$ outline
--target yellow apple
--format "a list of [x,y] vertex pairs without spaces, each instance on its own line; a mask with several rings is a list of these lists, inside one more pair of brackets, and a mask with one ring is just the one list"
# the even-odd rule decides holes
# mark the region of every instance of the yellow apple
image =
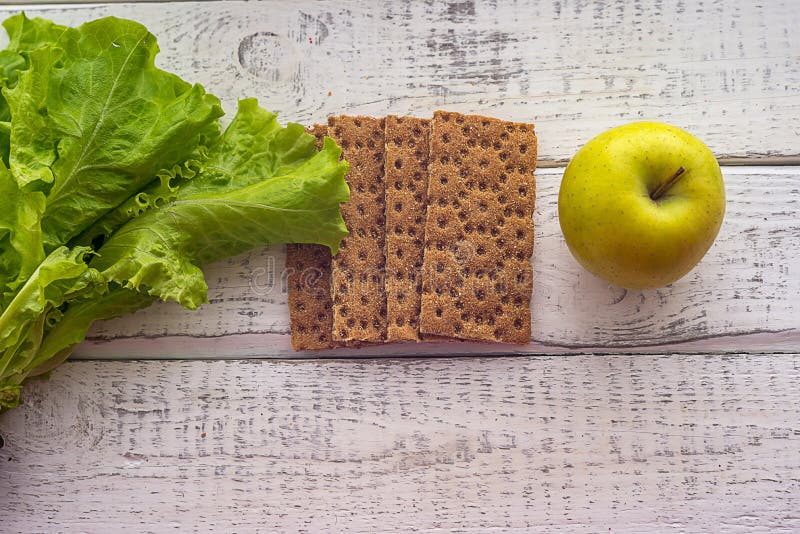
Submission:
[[672,283],[690,271],[703,257],[717,236],[725,211],[725,194],[721,170],[713,153],[703,142],[680,128],[658,122],[637,122],[614,128],[593,138],[576,153],[565,170],[561,183],[558,202],[559,221],[569,249],[584,268],[611,283],[630,289],[654,288]]

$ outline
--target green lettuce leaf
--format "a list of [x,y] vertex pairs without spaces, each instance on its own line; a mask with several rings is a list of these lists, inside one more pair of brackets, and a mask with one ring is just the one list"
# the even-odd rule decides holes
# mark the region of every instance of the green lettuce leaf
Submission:
[[[17,79],[18,71],[26,67],[26,63],[25,59],[21,54],[14,50],[7,49],[0,51],[0,87],[10,87],[16,85]],[[0,92],[0,121],[5,122],[9,122],[11,117],[9,108],[4,96]],[[6,138],[6,142],[9,141],[8,137],[9,131],[3,131],[2,133]]]
[[0,392],[0,409],[5,407],[2,402],[13,403],[13,393],[28,375],[31,363],[36,359],[46,328],[51,325],[54,311],[56,316],[60,315],[59,308],[69,301],[96,298],[103,295],[107,289],[104,277],[96,270],[89,267],[85,260],[91,249],[82,246],[72,249],[60,246],[45,258],[16,294],[0,315]]
[[159,171],[180,164],[218,132],[217,118],[223,115],[218,99],[198,85],[191,86],[176,76],[156,68],[153,60],[158,50],[155,37],[138,23],[111,17],[91,22],[65,32],[56,43],[43,45],[29,52],[29,68],[20,72],[17,86],[4,90],[12,116],[10,167],[21,188],[44,190],[47,196],[47,206],[41,221],[46,252],[66,243],[154,180]]
[[45,206],[45,198],[41,192],[25,192],[20,190],[7,168],[0,162],[0,312],[4,309],[18,287],[28,279],[44,258],[44,253],[39,222]]
[[46,330],[36,355],[29,363],[29,377],[45,374],[59,365],[68,358],[75,346],[83,340],[94,321],[119,317],[146,307],[153,303],[157,298],[117,286],[101,297],[82,300],[71,304],[55,324]]
[[[0,53],[0,88],[9,86],[16,83],[17,71],[25,66],[25,61],[23,57],[15,51],[9,50],[2,50]],[[11,115],[9,107],[1,91],[0,94],[0,159],[7,168],[9,164],[10,144],[10,125]]]
[[[68,28],[40,18],[28,19],[24,13],[7,18],[3,23],[9,37],[9,44],[6,50],[0,51],[0,87],[13,87],[17,84],[18,71],[26,68],[27,64],[24,54],[46,44],[55,43]],[[4,96],[0,92],[0,156],[5,164],[9,166],[10,138],[10,131],[8,123],[10,119],[10,109]]]
[[340,213],[340,203],[348,201],[349,191],[344,180],[349,165],[340,160],[341,150],[332,140],[326,138],[322,151],[315,152],[314,139],[298,125],[278,126],[275,115],[259,107],[254,99],[240,100],[238,113],[217,144],[211,147],[201,172],[179,189],[175,199],[160,208],[148,211],[129,222],[110,237],[90,264],[111,280],[165,300],[175,300],[192,310],[205,301],[207,288],[200,266],[269,243],[288,242],[325,244],[335,253],[347,230]]
[[207,288],[201,267],[210,262],[270,243],[319,243],[335,252],[347,231],[339,209],[350,195],[344,178],[349,165],[340,159],[341,149],[329,138],[318,152],[313,138],[298,124],[280,125],[275,115],[259,107],[254,99],[242,100],[230,126],[222,134],[218,119],[223,114],[217,98],[153,65],[158,49],[155,38],[139,23],[115,18],[100,19],[73,29],[19,15],[4,22],[10,37],[9,49],[0,52],[0,346],[0,411],[18,405],[21,385],[27,378],[48,372],[68,357],[95,320],[115,317],[147,306],[157,299],[174,300],[191,309],[206,301]]
[[5,19],[2,24],[6,31],[9,37],[9,43],[7,49],[19,52],[27,52],[35,49],[43,45],[57,42],[61,36],[70,29],[65,26],[59,25],[47,19],[37,18],[30,19],[23,12]]
[[199,173],[206,158],[205,147],[200,146],[195,155],[185,162],[170,169],[163,170],[158,173],[156,179],[142,190],[136,193],[96,222],[89,228],[71,241],[70,245],[92,246],[98,249],[108,236],[130,220],[141,215],[147,210],[161,207],[176,198],[180,187]]

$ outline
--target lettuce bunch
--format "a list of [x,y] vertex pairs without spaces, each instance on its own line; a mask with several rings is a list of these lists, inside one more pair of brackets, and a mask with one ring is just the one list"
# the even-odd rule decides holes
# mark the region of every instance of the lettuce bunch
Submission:
[[218,119],[224,114],[216,97],[155,66],[157,40],[142,25],[125,19],[103,18],[72,29],[20,14],[3,22],[11,40],[7,49],[0,51],[0,370],[0,411],[18,405],[21,385],[27,378],[45,373],[64,361],[95,320],[115,317],[147,306],[157,299],[173,300],[192,310],[206,301],[207,286],[200,266],[265,244],[284,242],[316,243],[328,246],[334,254],[347,231],[339,210],[350,194],[344,179],[348,167],[338,146],[328,138],[318,152],[313,139],[298,123],[283,127],[253,99],[240,100],[237,113],[223,133]]

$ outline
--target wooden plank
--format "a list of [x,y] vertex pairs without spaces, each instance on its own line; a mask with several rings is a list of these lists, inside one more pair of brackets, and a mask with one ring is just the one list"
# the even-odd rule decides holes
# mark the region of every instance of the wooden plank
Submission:
[[[46,16],[71,25],[105,15],[129,17],[145,23],[161,40],[160,64],[220,95],[229,111],[240,96],[255,96],[286,119],[310,124],[335,114],[410,114],[427,117],[437,108],[535,123],[540,137],[540,160],[564,161],[592,136],[610,127],[634,120],[659,119],[688,129],[707,142],[718,156],[755,158],[800,156],[800,41],[793,36],[800,23],[800,11],[793,0],[754,3],[746,0],[666,2],[485,2],[382,3],[366,9],[359,0],[285,0],[259,4],[235,2],[53,6],[25,6],[29,14]],[[20,9],[12,6],[2,8],[1,15]]]
[[[728,200],[726,217],[716,243],[698,266],[683,279],[664,289],[629,292],[610,286],[584,271],[570,255],[557,222],[557,197],[562,169],[539,170],[537,174],[536,230],[534,256],[534,291],[532,305],[532,344],[523,347],[459,344],[456,350],[466,353],[544,353],[610,351],[636,352],[685,351],[800,351],[800,221],[797,216],[800,205],[800,168],[736,167],[724,169]],[[123,318],[95,325],[89,340],[77,348],[76,357],[92,358],[257,357],[310,357],[311,353],[295,353],[290,345],[283,248],[271,247],[220,262],[206,269],[211,303],[192,313],[172,303],[160,304]],[[366,356],[408,354],[448,354],[455,348],[448,344],[399,344],[315,353],[314,356]]]
[[800,530],[800,354],[770,355],[631,355],[441,360],[258,362],[71,362],[58,369],[50,381],[30,384],[22,407],[0,416],[0,496],[4,532],[78,531],[397,532],[636,532],[674,530],[684,532],[795,532]]

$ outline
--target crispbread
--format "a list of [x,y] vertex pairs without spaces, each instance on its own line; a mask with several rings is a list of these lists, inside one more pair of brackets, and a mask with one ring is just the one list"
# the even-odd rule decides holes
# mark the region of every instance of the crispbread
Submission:
[[430,119],[390,116],[386,117],[385,127],[386,147],[385,169],[386,187],[386,251],[387,341],[419,341],[419,319],[427,190]]
[[307,244],[287,244],[286,261],[288,276],[288,299],[290,314],[292,338],[292,345],[295,350],[314,350],[330,348],[334,346],[331,339],[332,323],[332,303],[330,291],[330,250],[323,245]]
[[530,303],[532,284],[533,213],[535,196],[535,170],[537,146],[533,125],[500,121],[484,117],[437,111],[433,117],[430,144],[429,180],[420,329],[421,333],[475,340],[525,344],[530,341]]
[[323,145],[324,137],[327,135],[328,127],[326,124],[316,124],[311,127],[306,128],[306,132],[314,136],[316,140],[315,142],[315,146],[317,150],[321,150]]
[[350,200],[342,206],[342,213],[350,233],[342,242],[338,253],[332,260],[333,333],[332,338],[337,343],[352,344],[360,342],[383,342],[386,338],[386,296],[384,286],[385,262],[385,241],[384,120],[367,117],[340,116],[328,118],[328,135],[342,148],[343,156],[350,164],[347,180],[351,193]]
[[[331,291],[331,252],[326,246],[313,244],[287,244],[286,253],[286,266],[288,286],[288,298],[292,339],[292,345],[295,350],[316,350],[334,347],[331,337],[333,319]],[[315,136],[317,149],[321,148],[323,139],[327,132],[327,125],[315,125],[306,131]]]

